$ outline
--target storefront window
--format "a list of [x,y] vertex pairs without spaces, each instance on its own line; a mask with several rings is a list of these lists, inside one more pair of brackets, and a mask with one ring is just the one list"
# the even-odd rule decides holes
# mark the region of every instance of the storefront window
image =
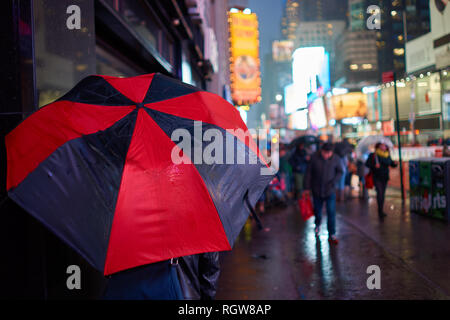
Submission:
[[401,119],[408,119],[410,114],[414,112],[415,112],[414,100],[412,99],[411,94],[412,86],[413,86],[412,82],[402,81],[404,82],[399,82],[397,86],[398,97],[399,117]]
[[96,66],[96,73],[100,75],[105,75],[119,77],[130,77],[139,75],[144,73],[146,71],[140,70],[136,67],[126,63],[123,60],[116,57],[101,47],[97,45],[96,48],[97,65]]
[[416,100],[417,112],[419,115],[423,115],[437,113],[441,113],[441,103],[440,80],[439,73],[434,73],[429,76],[425,76],[422,78],[417,78],[416,85],[415,90],[416,88]]
[[[450,75],[448,71],[443,71],[441,75],[442,87],[442,107],[443,111],[444,127],[446,130],[450,130]],[[446,137],[450,136],[450,132],[449,134],[446,134]]]
[[139,34],[148,50],[154,55],[162,57],[165,61],[161,62],[170,64],[169,68],[174,65],[174,42],[172,38],[169,34],[157,20],[151,10],[141,1],[129,0],[110,0],[106,2],[110,5],[110,7],[119,13],[126,22]]
[[395,117],[395,107],[394,102],[395,104],[394,90],[393,86],[391,86],[383,89],[381,93],[382,107],[382,120],[389,120]]
[[182,52],[182,81],[186,83],[190,84],[194,86],[201,87],[202,83],[201,84],[201,79],[194,68],[192,68],[191,57],[189,53],[190,52],[186,50]]
[[51,1],[47,0],[34,1],[34,7],[36,79],[38,102],[39,108],[62,96],[84,77],[95,73],[95,43],[94,20],[94,2],[89,0],[80,0],[75,3],[80,9],[80,29],[69,29],[66,23],[71,14],[67,14],[67,8],[74,3],[70,0]]

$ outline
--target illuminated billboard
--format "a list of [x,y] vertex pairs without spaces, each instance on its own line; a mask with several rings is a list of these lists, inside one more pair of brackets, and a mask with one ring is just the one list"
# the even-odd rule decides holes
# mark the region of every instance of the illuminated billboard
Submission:
[[291,114],[288,118],[288,126],[287,124],[288,129],[302,130],[306,130],[308,127],[308,111],[307,109],[303,109],[295,112]]
[[316,93],[319,89],[326,93],[330,88],[329,54],[326,52],[324,47],[305,47],[305,48],[297,48],[293,54],[293,63],[292,67],[293,71],[293,83],[304,88],[305,88],[308,93]]
[[296,49],[293,54],[293,61],[292,65],[293,73],[293,83],[285,88],[285,110],[287,114],[291,113],[298,109],[304,108],[310,103],[318,98],[322,97],[330,88],[329,54],[325,51],[324,47],[306,47]]
[[285,113],[290,114],[294,112],[299,109],[308,107],[307,106],[307,92],[301,87],[296,87],[295,84],[291,84],[287,86],[286,86],[284,90]]
[[335,117],[338,120],[346,118],[361,117],[365,117],[367,114],[367,96],[361,92],[350,92],[350,93],[334,96],[332,96],[331,101],[333,109],[334,109]]
[[241,10],[236,12],[228,12],[230,51],[230,69],[231,91],[232,99],[236,105],[253,104],[261,101],[261,85],[260,72],[258,23],[256,14],[252,13],[243,13]]
[[327,126],[327,118],[323,98],[319,98],[317,99],[316,99],[310,104],[308,108],[309,112],[308,113],[310,121],[311,127],[313,129],[318,129]]
[[282,62],[291,61],[294,45],[293,41],[288,40],[284,40],[280,41],[277,40],[272,42],[272,56],[274,61],[278,62]]

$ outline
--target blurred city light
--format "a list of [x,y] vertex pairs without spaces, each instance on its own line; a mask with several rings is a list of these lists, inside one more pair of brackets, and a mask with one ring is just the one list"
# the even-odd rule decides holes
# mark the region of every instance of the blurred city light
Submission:
[[332,94],[335,95],[345,94],[349,92],[350,91],[346,88],[333,88],[332,90]]

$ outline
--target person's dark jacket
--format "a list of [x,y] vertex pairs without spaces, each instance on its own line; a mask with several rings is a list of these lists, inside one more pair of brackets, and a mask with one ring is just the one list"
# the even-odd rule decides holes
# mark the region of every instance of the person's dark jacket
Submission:
[[184,298],[187,300],[211,300],[215,298],[220,273],[219,254],[218,252],[209,252],[200,254],[187,256],[179,258],[179,264],[177,270],[177,272]]
[[[396,167],[397,165],[391,158],[390,156],[386,157],[384,157],[376,156],[376,160],[375,157],[375,153],[371,153],[366,161],[366,166],[372,171],[373,175],[373,179],[381,181],[386,182],[389,180],[389,167]],[[377,160],[381,167],[377,168],[376,169],[376,164]]]
[[107,284],[102,298],[106,300],[181,300],[183,297],[175,266],[169,261],[162,261],[126,270],[113,274],[108,277]]
[[298,149],[298,147],[290,158],[289,161],[290,165],[291,164],[293,172],[296,173],[306,173],[309,161],[307,160],[306,159],[307,153],[305,149]]
[[342,165],[338,156],[334,154],[327,160],[323,158],[320,151],[319,151],[312,156],[305,176],[304,189],[306,190],[310,190],[314,197],[326,198],[335,192],[335,186],[340,179],[343,173]]

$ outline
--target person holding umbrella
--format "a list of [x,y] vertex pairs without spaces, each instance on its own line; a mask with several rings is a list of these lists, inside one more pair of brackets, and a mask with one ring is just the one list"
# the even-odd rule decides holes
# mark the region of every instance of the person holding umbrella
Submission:
[[370,169],[373,175],[373,180],[377,195],[378,214],[380,218],[386,217],[386,213],[383,211],[385,196],[386,189],[389,178],[389,167],[395,167],[398,165],[391,159],[387,145],[379,141],[375,146],[375,152],[371,153],[368,158],[366,162],[366,166]]
[[[250,212],[275,173],[263,157],[254,140],[244,138],[235,132],[249,132],[247,127],[234,107],[222,98],[164,75],[156,73],[127,78],[94,75],[86,77],[60,99],[43,107],[28,117],[5,137],[7,156],[7,171],[6,188],[8,196],[76,252],[95,269],[110,280],[105,299],[178,299],[183,295],[175,268],[178,258],[189,256],[231,250]],[[194,161],[195,154],[189,151],[192,144],[184,145],[180,131],[189,138],[209,129],[214,129],[222,134],[224,144],[230,140],[246,159],[256,158],[256,163],[227,163],[225,151],[218,162]],[[213,258],[199,264],[214,285],[217,273],[217,259]],[[200,150],[209,145],[209,141],[201,141]],[[215,290],[209,290],[208,296],[213,297]],[[198,269],[198,276],[205,274]]]

